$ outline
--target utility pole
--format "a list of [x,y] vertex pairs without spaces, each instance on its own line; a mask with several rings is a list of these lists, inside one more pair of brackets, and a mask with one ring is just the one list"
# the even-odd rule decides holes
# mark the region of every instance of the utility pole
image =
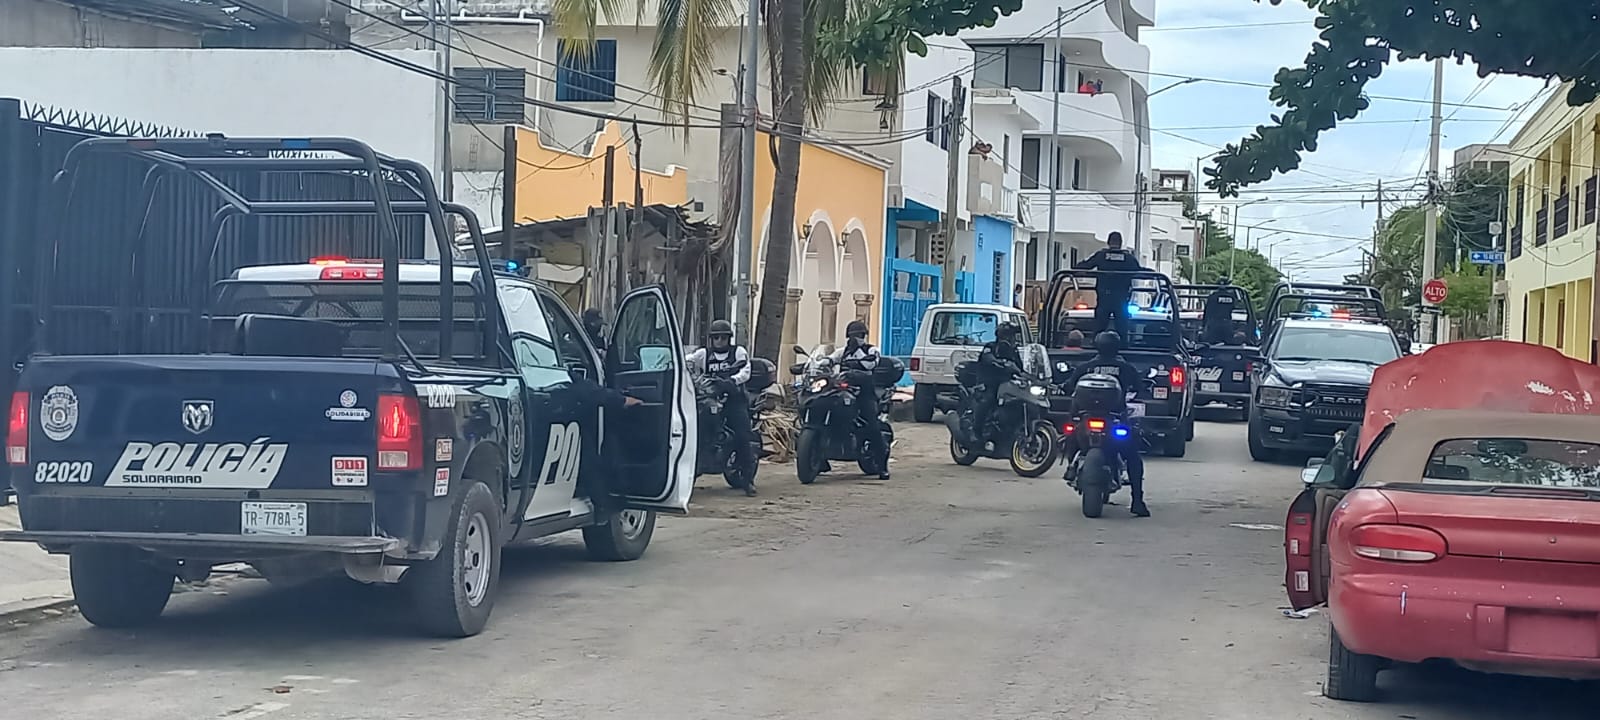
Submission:
[[741,142],[740,202],[734,262],[734,276],[731,318],[734,324],[736,342],[747,347],[753,338],[752,328],[754,321],[751,305],[750,278],[753,258],[756,131],[759,111],[757,74],[760,37],[759,16],[762,0],[749,0],[746,11],[746,21],[743,36],[743,60],[739,69],[741,91],[740,113],[743,124]]
[[[1063,65],[1059,62],[1052,64],[1057,75],[1053,84],[1052,121],[1048,157],[1050,173],[1046,180],[1049,184],[1048,233],[1042,249],[1049,254],[1050,259],[1046,264],[1047,269],[1056,267],[1059,259],[1056,255],[1055,244],[1058,212],[1057,203],[1060,152],[1059,145],[1061,89],[1065,79],[1059,76]],[[1061,28],[1065,21],[1064,9],[1058,7],[1054,37],[1055,45],[1052,51],[1059,54],[1061,50]],[[1041,158],[1041,166],[1046,162]]]
[[[446,114],[442,137],[444,166],[441,170],[442,180],[442,196],[445,202],[454,202],[453,162],[451,147],[451,114]],[[452,59],[454,0],[442,0],[444,7],[444,28],[442,53],[443,75],[447,78],[453,78]],[[453,86],[446,81],[445,92],[450,94]],[[503,229],[508,234],[510,229]]]
[[[1444,73],[1444,59],[1435,59],[1429,156],[1428,193],[1425,218],[1422,281],[1426,282],[1434,278],[1437,272],[1436,261],[1438,210],[1438,193],[1442,115],[1442,92]],[[1437,317],[1424,312],[1420,322],[1421,342],[1425,344],[1434,344],[1437,331]],[[1432,305],[1423,298],[1422,303],[1424,309]]]
[[615,219],[614,191],[615,179],[615,145],[606,147],[603,172],[604,182],[602,202],[603,210],[601,250],[599,257],[597,286],[601,290],[597,293],[601,298],[601,307],[614,308],[622,296],[614,285],[608,288],[605,284],[610,263],[616,262],[620,271],[620,243],[617,237],[617,229]]
[[959,195],[959,179],[962,135],[966,93],[959,72],[952,79],[952,89],[949,115],[946,121],[948,135],[947,154],[947,196],[944,235],[944,255],[942,265],[941,297],[943,302],[958,302],[956,277],[959,267],[956,245],[959,209],[962,199]]

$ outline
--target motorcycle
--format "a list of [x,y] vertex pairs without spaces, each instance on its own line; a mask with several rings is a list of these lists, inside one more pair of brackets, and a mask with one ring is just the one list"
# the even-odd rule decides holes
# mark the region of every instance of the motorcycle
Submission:
[[957,411],[946,415],[945,421],[950,434],[949,448],[952,459],[959,465],[970,466],[980,457],[1008,460],[1012,470],[1019,476],[1031,478],[1044,474],[1055,464],[1058,451],[1057,429],[1043,416],[1050,406],[1048,383],[1041,379],[1020,373],[1001,383],[996,391],[996,405],[984,428],[973,428],[971,418],[982,389],[978,379],[978,364],[969,362],[957,367],[959,398]]
[[1106,375],[1090,374],[1083,377],[1072,390],[1073,406],[1072,420],[1063,427],[1072,456],[1068,464],[1065,479],[1082,497],[1082,514],[1088,518],[1100,518],[1104,506],[1127,482],[1126,471],[1118,454],[1109,446],[1114,442],[1127,442],[1131,431],[1127,409],[1127,398],[1117,378]]
[[[796,468],[801,484],[813,484],[818,475],[831,469],[830,460],[855,461],[864,475],[879,475],[887,466],[894,436],[888,417],[888,407],[895,383],[904,372],[903,364],[895,358],[882,357],[872,373],[882,429],[882,445],[886,450],[880,458],[868,453],[864,422],[858,417],[855,405],[864,388],[836,365],[829,356],[820,352],[810,354],[807,362],[790,368],[798,378],[798,414],[801,428],[796,443]],[[806,354],[803,348],[795,346],[797,353]]]
[[696,459],[696,476],[721,474],[730,488],[741,489],[753,481],[759,467],[759,460],[769,454],[761,444],[759,429],[762,415],[769,404],[763,391],[775,382],[774,367],[770,361],[756,357],[744,387],[749,403],[749,413],[752,426],[752,461],[749,467],[741,467],[734,436],[724,419],[723,412],[727,402],[732,401],[726,380],[691,368],[691,378],[695,387],[699,432]]

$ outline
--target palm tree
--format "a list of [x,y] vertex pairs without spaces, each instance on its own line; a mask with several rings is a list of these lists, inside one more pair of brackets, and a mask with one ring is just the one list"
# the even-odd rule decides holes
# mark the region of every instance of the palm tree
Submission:
[[[855,65],[842,44],[819,39],[819,28],[834,27],[861,13],[879,0],[763,0],[766,46],[771,82],[775,137],[770,150],[775,169],[770,221],[763,252],[766,260],[756,311],[756,332],[752,350],[760,357],[778,358],[791,262],[802,140],[808,111],[817,119],[842,92]],[[649,78],[665,114],[687,122],[716,69],[715,45],[743,14],[744,0],[659,0],[656,6]],[[624,0],[555,0],[553,11],[557,32],[568,41],[593,41],[597,18],[620,19],[629,9]],[[637,25],[644,26],[647,9],[643,1],[634,6]],[[885,73],[898,82],[900,62]]]

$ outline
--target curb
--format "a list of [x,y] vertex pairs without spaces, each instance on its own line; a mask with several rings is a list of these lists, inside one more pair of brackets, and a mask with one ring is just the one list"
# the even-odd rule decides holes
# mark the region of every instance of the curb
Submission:
[[20,629],[36,622],[62,617],[71,613],[76,607],[75,600],[71,598],[52,597],[54,598],[18,601],[0,606],[0,633]]

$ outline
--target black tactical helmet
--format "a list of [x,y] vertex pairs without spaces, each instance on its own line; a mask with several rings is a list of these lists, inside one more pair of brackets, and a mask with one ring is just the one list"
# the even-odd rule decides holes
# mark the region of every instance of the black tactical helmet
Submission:
[[1103,355],[1109,355],[1117,353],[1121,348],[1121,339],[1117,332],[1111,331],[1105,331],[1096,335],[1094,339],[1094,345],[1096,350]]
[[996,328],[995,333],[996,341],[1015,342],[1020,334],[1020,327],[1016,324],[1010,321],[1001,322]]
[[730,322],[726,320],[716,320],[711,323],[708,335],[712,338],[720,337],[726,337],[731,338],[734,334],[734,329]]
[[868,328],[866,324],[858,319],[847,323],[846,333],[846,337],[864,340],[868,334]]

